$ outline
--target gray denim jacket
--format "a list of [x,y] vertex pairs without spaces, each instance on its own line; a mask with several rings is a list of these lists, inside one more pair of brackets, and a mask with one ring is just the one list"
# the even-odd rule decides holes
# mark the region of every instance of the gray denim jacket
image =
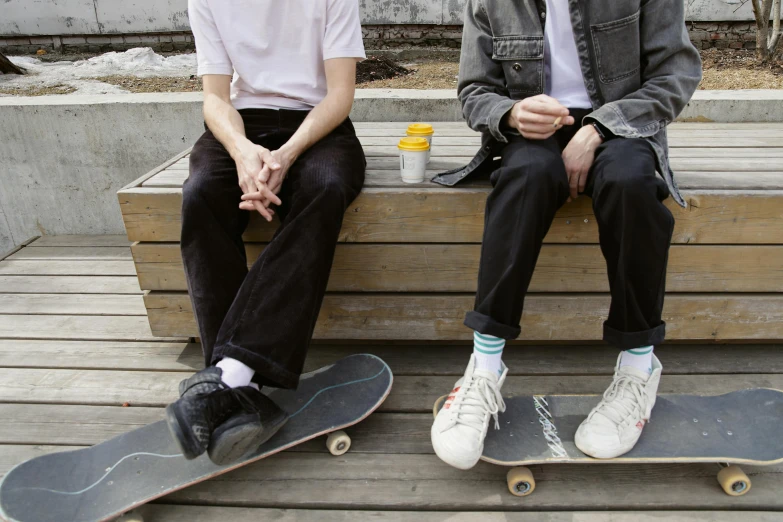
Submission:
[[[669,165],[666,127],[683,109],[692,96],[701,78],[701,63],[699,55],[689,39],[684,20],[684,0],[568,0],[575,39],[587,91],[594,109],[583,121],[597,121],[617,137],[647,139],[654,148],[658,162],[658,170],[665,179],[673,197],[682,207],[687,205],[678,190]],[[432,181],[451,187],[476,171],[491,168],[495,157],[507,141],[502,120],[517,100],[545,92],[544,55],[544,28],[546,9],[544,0],[467,0],[465,13],[458,93],[468,125],[483,134],[482,148],[467,166],[437,175]]]

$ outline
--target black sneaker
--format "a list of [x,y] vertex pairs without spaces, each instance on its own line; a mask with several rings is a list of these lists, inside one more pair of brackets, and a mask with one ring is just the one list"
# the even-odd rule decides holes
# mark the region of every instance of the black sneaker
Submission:
[[171,434],[180,447],[186,459],[195,459],[206,451],[214,428],[224,422],[234,413],[240,410],[240,404],[231,390],[221,379],[222,369],[212,365],[180,383],[179,390],[182,397],[166,407],[166,418]]
[[288,414],[264,394],[252,387],[247,386],[231,389],[240,405],[240,409],[213,430],[208,449],[210,460],[219,465],[225,465],[239,459],[255,450],[273,436],[288,421]]

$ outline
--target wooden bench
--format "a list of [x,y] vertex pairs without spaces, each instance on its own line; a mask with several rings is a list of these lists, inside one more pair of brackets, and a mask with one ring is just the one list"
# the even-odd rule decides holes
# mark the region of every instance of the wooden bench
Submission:
[[[482,179],[454,189],[429,183],[409,185],[400,182],[396,142],[405,131],[406,123],[357,123],[356,127],[369,161],[365,189],[347,211],[324,304],[315,332],[316,339],[445,340],[470,339],[471,332],[461,324],[465,313],[473,304],[488,182]],[[690,208],[684,210],[668,199],[676,220],[669,266],[664,320],[668,323],[668,339],[683,341],[772,341],[783,337],[783,124],[728,124],[676,123],[670,129],[672,164]],[[606,273],[589,198],[583,197],[561,208],[546,239],[526,303],[521,341],[599,341],[609,302]],[[187,150],[118,192],[119,200],[140,283],[153,333],[160,336],[197,336],[197,331],[187,293],[179,249],[181,188],[188,171]],[[460,122],[437,123],[430,173],[465,164],[479,146],[479,135]],[[255,260],[276,228],[255,216],[245,235],[249,262]]]

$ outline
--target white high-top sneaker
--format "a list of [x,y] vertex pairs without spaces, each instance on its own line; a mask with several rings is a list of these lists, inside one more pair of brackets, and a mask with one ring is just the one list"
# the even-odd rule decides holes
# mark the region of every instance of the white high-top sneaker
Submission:
[[475,356],[471,355],[470,361],[463,377],[458,380],[437,416],[431,430],[431,438],[434,449],[439,458],[448,464],[457,468],[466,470],[471,468],[477,463],[483,452],[484,441],[491,416],[495,421],[495,428],[499,430],[498,413],[505,411],[505,405],[500,391],[509,370],[503,364],[500,376],[491,371],[475,369]]
[[618,359],[612,384],[605,392],[601,401],[592,411],[579,427],[575,436],[575,444],[583,453],[596,458],[613,458],[625,454],[635,446],[650,415],[655,403],[663,365],[653,354],[651,374],[630,366],[620,367],[620,357]]

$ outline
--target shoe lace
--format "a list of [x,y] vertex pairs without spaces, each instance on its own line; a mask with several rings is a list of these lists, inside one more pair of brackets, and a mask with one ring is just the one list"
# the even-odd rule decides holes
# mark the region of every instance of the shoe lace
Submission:
[[[499,387],[482,377],[473,377],[462,385],[464,392],[461,398],[457,398],[452,406],[454,413],[454,424],[460,424],[483,432],[485,415],[490,414],[495,419],[495,429],[499,429],[498,412],[504,412],[506,408]],[[471,411],[466,410],[465,406],[480,409]]]
[[616,424],[621,424],[624,420],[641,418],[647,409],[648,396],[645,391],[643,383],[634,377],[624,375],[616,378],[610,387],[604,392],[602,401],[595,413],[600,414]]

